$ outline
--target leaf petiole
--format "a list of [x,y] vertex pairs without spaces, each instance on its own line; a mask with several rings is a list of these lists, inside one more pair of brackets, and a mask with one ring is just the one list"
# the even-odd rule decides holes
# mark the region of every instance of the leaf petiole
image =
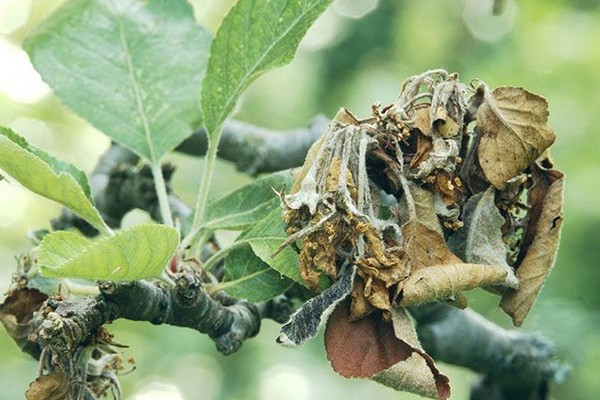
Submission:
[[183,239],[183,243],[191,243],[197,236],[201,230],[200,227],[205,215],[208,201],[208,195],[216,161],[219,141],[221,136],[222,124],[213,132],[207,135],[208,139],[208,148],[205,157],[205,164],[198,192],[193,222],[188,235]]
[[161,216],[164,224],[171,227],[174,227],[174,223],[171,210],[169,203],[168,196],[166,188],[166,184],[163,176],[161,167],[160,162],[154,162],[151,166],[152,173],[154,178],[154,182],[155,188],[158,198]]

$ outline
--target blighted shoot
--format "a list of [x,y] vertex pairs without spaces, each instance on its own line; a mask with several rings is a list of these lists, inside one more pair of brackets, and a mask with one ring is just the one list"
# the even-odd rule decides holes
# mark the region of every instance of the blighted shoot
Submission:
[[288,239],[281,247],[294,243],[300,250],[300,273],[309,288],[315,289],[322,274],[336,282],[344,265],[356,265],[356,275],[350,291],[351,303],[342,303],[337,307],[349,307],[348,320],[356,321],[376,315],[385,321],[391,321],[394,310],[433,301],[447,301],[467,307],[462,291],[482,286],[502,295],[502,306],[518,326],[530,309],[555,258],[562,215],[562,173],[553,169],[548,153],[555,136],[547,124],[548,113],[546,100],[521,88],[503,87],[491,90],[481,81],[475,89],[460,82],[457,74],[434,70],[406,79],[396,101],[386,106],[374,104],[370,118],[359,119],[346,109],[341,109],[319,141],[313,145],[290,193],[280,195]]

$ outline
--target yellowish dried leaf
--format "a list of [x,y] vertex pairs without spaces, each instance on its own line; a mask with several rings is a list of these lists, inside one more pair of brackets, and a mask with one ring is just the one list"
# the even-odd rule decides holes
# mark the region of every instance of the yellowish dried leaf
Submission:
[[444,122],[436,122],[434,126],[437,132],[441,137],[447,139],[456,136],[460,131],[463,126],[451,118],[447,118]]
[[457,263],[455,264],[437,265],[421,269],[412,273],[404,283],[400,301],[398,305],[404,307],[413,306],[441,299],[452,297],[460,292],[482,286],[498,285],[505,281],[507,273],[503,267],[492,265]]
[[415,114],[413,126],[420,131],[422,135],[431,137],[431,126],[430,107],[423,107],[415,110]]
[[443,237],[437,232],[416,220],[411,220],[402,226],[401,231],[406,243],[406,251],[410,260],[411,270],[411,274],[418,270],[436,265],[453,264],[462,263],[462,261],[448,249]]
[[399,204],[396,215],[401,226],[408,222],[412,219],[416,219],[430,229],[442,235],[442,229],[437,216],[434,203],[434,194],[412,182],[407,181],[407,187],[410,194],[402,197]]
[[375,307],[382,310],[391,310],[391,305],[388,290],[384,283],[378,279],[377,279],[370,276],[365,279],[364,295],[368,302]]
[[324,140],[328,135],[328,134],[334,130],[339,129],[340,125],[349,125],[358,123],[357,119],[352,114],[348,109],[341,108],[329,125],[328,131],[319,138],[310,148],[305,158],[305,161],[301,169],[298,173],[289,194],[296,194],[302,187],[303,182],[309,171],[313,166],[314,163],[318,161],[317,158],[320,152]]
[[[560,172],[553,170],[542,176],[531,190],[530,197],[536,199],[542,197],[539,203],[532,206],[531,213],[540,208],[539,217],[529,223],[534,227],[534,235],[523,259],[517,268],[516,275],[520,282],[518,290],[510,290],[505,293],[500,302],[500,307],[512,317],[515,326],[520,326],[532,307],[555,261],[560,237],[560,233],[563,217],[562,211],[564,176]],[[526,236],[523,241],[530,242]]]
[[547,125],[548,113],[548,105],[546,99],[522,88],[505,86],[486,93],[485,100],[478,110],[477,115],[477,127],[481,134],[478,153],[479,162],[488,180],[498,189],[503,189],[508,180],[522,172],[537,159],[555,141],[555,136],[551,128]]
[[25,398],[28,400],[63,400],[67,399],[69,386],[67,376],[64,372],[57,371],[49,374],[41,376],[31,383],[25,394]]
[[351,294],[350,319],[352,321],[358,320],[372,313],[376,308],[366,299],[364,294],[365,288],[365,284],[363,280],[358,274],[355,279],[353,288]]
[[[357,280],[352,296],[351,319],[355,320],[367,315],[376,308],[387,312],[391,309],[390,288],[395,286],[406,278],[408,274],[407,260],[404,252],[399,250],[386,249],[379,231],[372,225],[361,222],[357,222],[354,227],[355,235],[362,234],[364,256],[356,259],[355,264],[358,269],[358,276],[363,279]],[[366,307],[365,303],[371,305]]]
[[318,155],[323,143],[323,139],[326,135],[322,135],[315,143],[313,143],[306,155],[304,164],[298,173],[290,191],[289,194],[294,194],[298,192],[302,187],[302,183],[316,159],[317,155]]

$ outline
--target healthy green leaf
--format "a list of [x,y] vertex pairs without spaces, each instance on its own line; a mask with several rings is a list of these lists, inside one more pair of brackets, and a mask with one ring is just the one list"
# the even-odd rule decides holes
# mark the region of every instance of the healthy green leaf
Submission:
[[239,0],[223,21],[211,47],[211,53],[202,90],[202,108],[206,127],[210,135],[217,135],[218,128],[232,110],[238,98],[245,88],[260,75],[270,69],[287,64],[291,61],[302,37],[322,12],[331,4],[333,0],[294,0],[290,1],[274,0],[269,1],[259,0]]
[[120,232],[115,236],[105,238],[95,241],[91,241],[74,232],[66,231],[60,231],[47,235],[42,241],[38,258],[38,262],[41,268],[42,275],[46,277],[68,277],[95,280],[128,281],[160,276],[165,266],[174,252],[179,242],[179,235],[175,229],[164,225],[152,224],[136,226]]
[[223,281],[220,285],[227,293],[237,298],[244,298],[252,302],[261,302],[266,301],[284,292],[292,285],[292,281],[284,277],[255,255],[249,245],[243,245],[236,248],[230,252],[225,261],[225,272]]
[[68,2],[30,34],[24,45],[36,69],[64,103],[114,140],[154,163],[185,139],[200,123],[198,100],[210,42],[210,35],[195,23],[192,7],[185,0],[119,0],[74,0]]
[[245,229],[264,218],[275,209],[280,209],[280,202],[273,190],[280,190],[285,186],[290,187],[293,183],[294,178],[289,170],[286,170],[269,175],[213,201],[208,205],[206,221],[203,226],[210,229],[227,229],[240,230]]
[[280,245],[287,240],[287,236],[285,232],[280,210],[273,210],[268,216],[258,223],[244,235],[242,240],[250,244],[251,248],[257,256],[274,269],[283,275],[302,285],[306,286],[306,282],[302,278],[300,274],[299,263],[299,255],[289,246],[281,250],[277,255],[273,256],[277,251]]
[[0,170],[30,190],[42,196],[55,201],[69,208],[102,232],[110,232],[93,203],[87,179],[83,172],[71,165],[60,161],[39,149],[29,144],[23,137],[4,127],[0,127]]

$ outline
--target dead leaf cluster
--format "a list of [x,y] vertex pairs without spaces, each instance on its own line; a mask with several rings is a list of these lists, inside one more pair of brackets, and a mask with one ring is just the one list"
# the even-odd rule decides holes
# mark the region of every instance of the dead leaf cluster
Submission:
[[[491,90],[480,80],[471,86],[460,83],[457,74],[434,70],[406,79],[395,102],[386,106],[373,105],[371,117],[360,120],[344,108],[338,113],[323,136],[311,149],[290,193],[280,195],[289,238],[282,246],[293,244],[300,250],[301,273],[310,288],[315,289],[322,273],[336,281],[341,269],[350,264],[357,268],[348,306],[347,316],[348,321],[357,321],[377,315],[385,321],[391,321],[398,308],[434,301],[448,301],[467,306],[462,292],[477,287],[484,287],[502,295],[500,306],[520,325],[533,304],[555,259],[562,217],[563,174],[553,168],[547,151],[556,138],[547,124],[548,107],[545,99],[522,88],[506,86]],[[334,368],[342,361],[330,354]],[[327,349],[334,349],[335,333]],[[371,370],[358,376],[374,376]]]

